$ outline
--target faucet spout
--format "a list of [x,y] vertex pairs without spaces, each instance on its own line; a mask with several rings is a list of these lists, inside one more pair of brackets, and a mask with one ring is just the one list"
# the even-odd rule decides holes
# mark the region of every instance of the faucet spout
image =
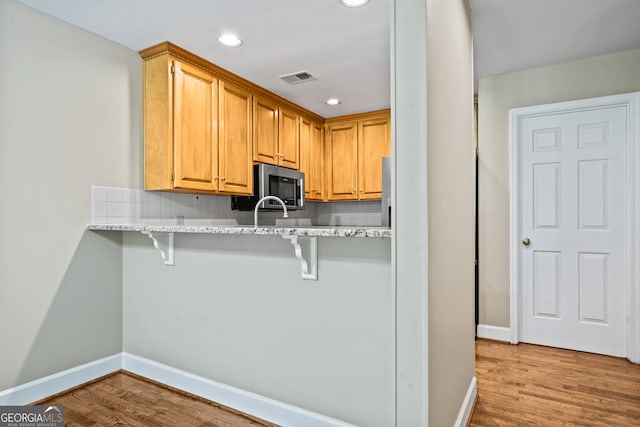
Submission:
[[278,197],[274,196],[266,196],[262,198],[256,203],[254,210],[254,228],[258,228],[258,211],[261,204],[266,200],[274,200],[278,202],[282,205],[283,209],[283,218],[288,218],[288,213],[287,208],[283,200]]

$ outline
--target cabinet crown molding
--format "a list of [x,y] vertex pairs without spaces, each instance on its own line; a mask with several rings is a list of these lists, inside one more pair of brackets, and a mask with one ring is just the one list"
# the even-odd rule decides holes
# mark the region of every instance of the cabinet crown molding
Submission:
[[203,69],[211,73],[216,77],[230,82],[252,92],[253,94],[267,98],[279,104],[295,111],[299,114],[306,116],[315,120],[324,121],[323,117],[292,102],[258,85],[204,59],[168,41],[163,42],[139,51],[139,54],[144,61],[163,55],[169,55]]
[[390,109],[382,109],[373,111],[341,116],[325,119],[325,124],[328,125],[339,124],[345,122],[350,122],[362,120],[388,119],[390,116]]

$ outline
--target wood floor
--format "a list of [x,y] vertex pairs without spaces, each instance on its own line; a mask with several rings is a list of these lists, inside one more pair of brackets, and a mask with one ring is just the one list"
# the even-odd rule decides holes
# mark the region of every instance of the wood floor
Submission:
[[78,388],[37,403],[41,405],[64,405],[65,427],[84,426],[126,426],[130,427],[147,426],[185,427],[189,426],[226,427],[256,427],[260,426],[277,427],[276,425],[239,412],[207,400],[150,381],[125,372],[119,372]]
[[560,349],[524,344],[515,345],[479,339],[476,343],[476,370],[478,385],[478,400],[469,425],[473,427],[526,426],[570,426],[593,427],[599,426],[616,427],[640,426],[640,365],[634,365],[624,359]]
[[[478,399],[469,426],[474,427],[527,426],[551,427],[555,426],[618,427],[640,426],[640,366],[618,358],[525,344],[514,345],[479,339],[476,343],[476,372],[478,383]],[[168,426],[271,427],[275,425],[192,395],[169,388],[125,372],[120,372],[84,386],[37,403],[62,405],[65,409],[66,426]]]

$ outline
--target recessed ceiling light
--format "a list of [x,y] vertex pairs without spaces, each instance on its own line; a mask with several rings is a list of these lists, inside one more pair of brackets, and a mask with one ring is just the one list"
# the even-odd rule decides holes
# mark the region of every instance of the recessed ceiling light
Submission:
[[347,7],[354,8],[361,7],[367,4],[369,0],[340,0],[340,3]]
[[335,98],[331,98],[325,101],[325,103],[329,105],[334,106],[339,104],[342,102],[339,99]]
[[243,44],[242,43],[242,39],[241,41],[236,35],[228,33],[225,33],[218,37],[218,41],[222,44],[229,47],[238,47]]

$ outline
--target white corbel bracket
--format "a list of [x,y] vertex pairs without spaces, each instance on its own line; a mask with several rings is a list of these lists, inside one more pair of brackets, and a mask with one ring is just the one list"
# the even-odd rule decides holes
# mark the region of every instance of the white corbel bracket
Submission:
[[283,239],[288,239],[294,248],[296,258],[297,258],[301,265],[301,273],[302,279],[309,280],[318,280],[317,267],[317,237],[309,237],[309,263],[303,258],[301,246],[298,242],[298,235],[282,235]]
[[159,250],[164,263],[166,265],[175,266],[174,251],[174,232],[161,233],[154,235],[149,231],[143,230],[140,232],[150,238],[153,242],[154,247]]

